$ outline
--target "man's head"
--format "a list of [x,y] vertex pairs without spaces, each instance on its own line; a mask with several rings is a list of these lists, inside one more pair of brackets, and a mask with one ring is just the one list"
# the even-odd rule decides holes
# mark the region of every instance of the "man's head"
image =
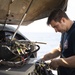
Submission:
[[57,32],[64,32],[68,30],[68,28],[67,24],[69,24],[69,20],[70,21],[68,17],[65,12],[59,9],[57,10],[52,11],[49,17],[48,18],[47,24],[50,25],[51,23],[51,25],[55,30]]

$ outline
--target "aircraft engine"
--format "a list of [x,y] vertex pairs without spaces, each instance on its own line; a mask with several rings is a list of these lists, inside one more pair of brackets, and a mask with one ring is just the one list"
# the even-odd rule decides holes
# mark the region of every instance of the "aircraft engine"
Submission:
[[[18,66],[20,66],[26,63],[27,61],[31,56],[34,57],[33,54],[34,53],[36,52],[41,48],[37,45],[36,45],[32,42],[25,40],[16,40],[10,41],[12,40],[6,40],[6,42],[1,42],[0,45],[0,64],[5,65],[11,66],[15,66],[15,64]],[[36,47],[38,47],[34,49],[36,50],[33,50],[33,46]]]

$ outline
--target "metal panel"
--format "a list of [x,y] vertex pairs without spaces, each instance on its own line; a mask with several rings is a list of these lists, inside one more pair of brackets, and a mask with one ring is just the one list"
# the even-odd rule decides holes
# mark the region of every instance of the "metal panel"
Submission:
[[[20,22],[24,14],[27,10],[28,9],[28,11],[26,14],[27,14],[22,24],[23,25],[27,25],[32,22],[36,20],[41,19],[47,17],[48,17],[49,14],[52,10],[60,8],[61,9],[66,10],[67,6],[67,1],[69,0],[32,0],[34,1],[30,0],[0,0],[0,23],[5,24],[5,23],[10,24],[15,24],[16,25],[17,23],[17,26]],[[29,5],[31,1],[32,1],[31,5],[29,9],[28,8]]]

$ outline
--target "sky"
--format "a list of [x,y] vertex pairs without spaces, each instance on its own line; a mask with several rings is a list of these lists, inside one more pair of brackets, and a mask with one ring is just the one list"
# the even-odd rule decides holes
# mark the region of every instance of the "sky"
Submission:
[[[46,21],[47,23],[47,18],[43,19],[40,20],[36,21],[35,21],[32,23],[26,26],[22,26],[18,29],[22,32],[54,32],[54,29],[48,26],[47,27]],[[75,0],[68,0],[68,4],[66,14],[67,12],[67,14],[71,20],[75,20]]]

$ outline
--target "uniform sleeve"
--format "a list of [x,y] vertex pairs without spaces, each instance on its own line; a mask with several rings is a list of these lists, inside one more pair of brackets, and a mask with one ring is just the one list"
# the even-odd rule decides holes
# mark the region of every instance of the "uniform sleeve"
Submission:
[[62,48],[64,37],[64,33],[61,34],[60,46]]
[[75,30],[74,30],[71,35],[71,42],[73,47],[73,51],[75,55]]

